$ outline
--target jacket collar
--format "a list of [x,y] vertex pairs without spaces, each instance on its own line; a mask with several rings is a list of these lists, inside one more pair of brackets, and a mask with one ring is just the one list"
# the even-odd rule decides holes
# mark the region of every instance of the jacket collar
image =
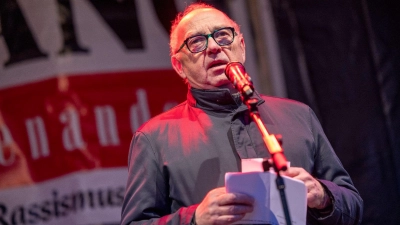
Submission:
[[[247,110],[247,106],[242,102],[241,97],[239,92],[235,93],[231,93],[228,88],[214,89],[208,90],[198,89],[191,87],[188,91],[187,98],[188,104],[194,107],[209,111],[230,112]],[[261,100],[256,93],[255,97],[260,101]]]

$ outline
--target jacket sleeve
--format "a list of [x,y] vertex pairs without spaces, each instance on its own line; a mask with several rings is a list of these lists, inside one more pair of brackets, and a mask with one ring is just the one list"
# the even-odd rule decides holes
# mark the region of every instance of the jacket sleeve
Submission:
[[131,143],[128,161],[128,176],[124,200],[122,208],[121,221],[121,225],[144,224],[179,224],[181,225],[190,224],[197,205],[181,208],[175,212],[171,212],[171,202],[169,198],[168,176],[163,170],[163,164],[161,159],[159,153],[154,150],[154,147],[146,135],[141,132],[136,132]]
[[319,214],[317,210],[308,209],[307,220],[313,224],[321,224],[328,225],[332,224],[353,225],[360,224],[361,222],[363,210],[363,201],[358,192],[354,186],[350,177],[338,158],[325,135],[319,122],[313,111],[310,109],[310,123],[315,143],[315,167],[312,175],[320,181],[330,196],[333,204],[332,211],[327,214]]

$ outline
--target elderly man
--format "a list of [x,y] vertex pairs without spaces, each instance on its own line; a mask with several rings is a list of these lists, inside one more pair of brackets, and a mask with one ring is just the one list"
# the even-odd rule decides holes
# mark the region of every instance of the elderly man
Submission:
[[[243,218],[245,214],[252,211],[254,199],[250,196],[238,193],[226,193],[224,186],[224,176],[226,172],[240,172],[240,159],[270,157],[256,125],[251,119],[246,105],[242,101],[240,95],[224,73],[227,64],[234,61],[244,63],[245,59],[245,43],[238,25],[222,12],[208,5],[196,3],[191,5],[182,13],[177,16],[172,26],[170,43],[172,67],[188,84],[187,100],[169,111],[155,117],[142,126],[134,135],[130,149],[128,183],[122,211],[122,224],[230,224]],[[349,176],[336,156],[312,110],[305,105],[294,101],[263,96],[256,93],[260,115],[270,132],[282,134],[285,154],[292,166],[281,174],[304,181],[307,189],[307,224],[360,224],[362,215],[362,201]]]

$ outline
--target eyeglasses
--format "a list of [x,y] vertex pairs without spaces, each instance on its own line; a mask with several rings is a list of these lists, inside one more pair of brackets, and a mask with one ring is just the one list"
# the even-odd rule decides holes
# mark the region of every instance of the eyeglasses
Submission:
[[176,52],[177,53],[186,45],[188,49],[191,53],[196,53],[204,51],[207,47],[208,45],[208,41],[209,37],[212,37],[216,43],[220,46],[226,46],[231,44],[234,40],[234,36],[237,35],[233,27],[225,27],[216,30],[209,34],[205,35],[198,35],[187,38]]

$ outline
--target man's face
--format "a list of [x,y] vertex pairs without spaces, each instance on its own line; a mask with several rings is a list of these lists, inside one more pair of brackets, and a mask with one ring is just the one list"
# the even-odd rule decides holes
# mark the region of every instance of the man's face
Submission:
[[[211,36],[208,40],[208,46],[204,51],[197,53],[191,53],[185,46],[177,53],[170,58],[173,66],[176,71],[182,78],[187,79],[191,87],[202,89],[212,89],[224,87],[231,87],[232,85],[224,73],[225,68],[228,63],[234,61],[244,63],[245,59],[245,45],[242,35],[238,34],[230,45],[224,46],[219,46]],[[217,9],[197,9],[185,16],[176,29],[178,47],[183,43],[186,38],[201,34],[209,34],[220,28],[227,27],[234,27],[233,22]]]

